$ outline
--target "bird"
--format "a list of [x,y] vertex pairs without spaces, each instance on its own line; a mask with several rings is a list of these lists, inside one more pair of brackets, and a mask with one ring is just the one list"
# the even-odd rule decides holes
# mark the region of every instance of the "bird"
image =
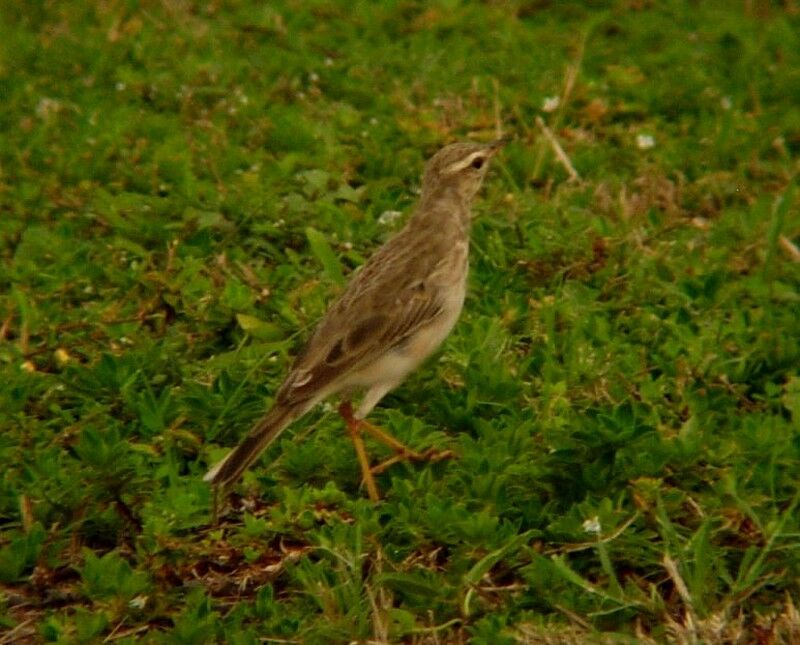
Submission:
[[[448,451],[416,452],[382,429],[365,420],[378,402],[438,348],[453,328],[463,308],[467,284],[471,214],[471,206],[485,178],[491,160],[508,141],[500,138],[489,143],[463,142],[448,144],[436,152],[425,165],[419,201],[404,227],[375,252],[353,276],[341,294],[332,303],[292,365],[275,396],[274,403],[237,446],[207,472],[204,478],[217,491],[232,486],[284,429],[327,398],[340,394],[342,401],[338,409],[345,422],[354,446],[370,500],[381,499],[373,476],[401,460],[442,459],[453,455]],[[397,454],[380,465],[371,467],[362,436],[364,431],[386,444]],[[355,413],[350,399],[355,392],[363,394]]]

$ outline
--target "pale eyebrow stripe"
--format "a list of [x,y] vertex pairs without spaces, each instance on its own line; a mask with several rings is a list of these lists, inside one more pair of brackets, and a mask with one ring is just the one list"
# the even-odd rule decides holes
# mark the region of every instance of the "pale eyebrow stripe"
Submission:
[[485,151],[479,150],[474,152],[467,157],[448,166],[445,172],[447,174],[458,171],[465,168],[472,163],[473,160],[477,158],[485,155]]

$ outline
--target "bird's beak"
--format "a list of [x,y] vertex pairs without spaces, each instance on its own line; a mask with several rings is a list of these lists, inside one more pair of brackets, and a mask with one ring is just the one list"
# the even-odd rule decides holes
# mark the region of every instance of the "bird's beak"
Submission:
[[510,137],[502,137],[488,144],[487,146],[492,156],[496,154],[510,141]]

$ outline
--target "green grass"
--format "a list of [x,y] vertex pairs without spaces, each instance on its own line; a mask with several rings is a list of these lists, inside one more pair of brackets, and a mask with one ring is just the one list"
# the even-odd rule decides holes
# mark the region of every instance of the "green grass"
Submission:
[[[34,3],[6,0],[0,10],[0,513],[0,624],[6,642],[134,640],[169,643],[344,642],[352,641],[459,642],[798,642],[800,592],[800,215],[800,14],[794,2],[517,2],[253,3]],[[367,502],[350,442],[330,407],[293,426],[236,487],[217,528],[210,527],[211,492],[201,476],[267,407],[292,357],[348,274],[400,225],[389,213],[411,209],[424,159],[450,140],[493,138],[498,126],[515,138],[494,167],[476,209],[470,290],[465,313],[440,354],[386,399],[371,418],[413,446],[452,449],[458,458],[433,465],[397,465],[379,478],[383,502]],[[541,116],[581,177],[573,182],[536,123]],[[561,97],[555,111],[542,111],[547,97]]]

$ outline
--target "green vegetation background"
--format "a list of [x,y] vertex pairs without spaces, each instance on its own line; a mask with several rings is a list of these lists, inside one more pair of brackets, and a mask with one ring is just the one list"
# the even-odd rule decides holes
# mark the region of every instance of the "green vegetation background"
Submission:
[[[0,460],[1,642],[136,640],[167,643],[347,642],[535,642],[792,641],[799,636],[800,500],[800,220],[796,187],[800,149],[800,12],[796,2],[413,2],[3,2],[0,9]],[[459,457],[435,465],[397,465],[378,479],[386,499],[376,505],[366,502],[352,448],[335,414],[324,407],[288,432],[234,489],[217,528],[209,527],[211,495],[201,476],[266,408],[290,360],[348,274],[401,224],[396,215],[412,208],[424,159],[453,139],[491,139],[499,128],[515,139],[495,166],[476,211],[470,292],[464,316],[441,353],[385,401],[372,418],[414,446],[452,449]],[[536,117],[553,132],[579,177],[558,160]]]

